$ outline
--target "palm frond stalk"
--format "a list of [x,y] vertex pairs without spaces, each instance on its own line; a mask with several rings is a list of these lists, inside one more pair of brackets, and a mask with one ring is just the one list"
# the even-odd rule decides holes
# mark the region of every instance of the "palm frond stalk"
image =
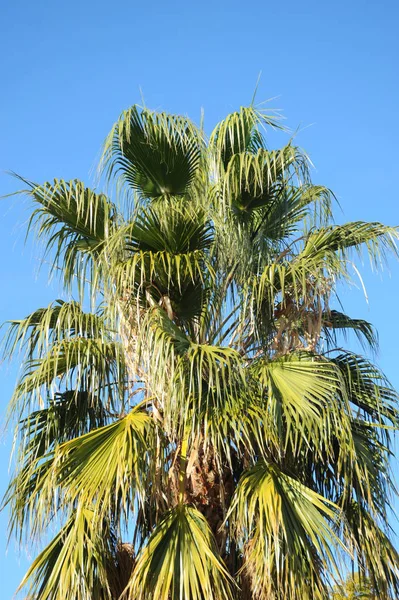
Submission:
[[10,513],[10,530],[20,541],[35,540],[44,545],[21,584],[31,599],[48,600],[323,600],[345,588],[340,576],[352,569],[383,600],[399,597],[399,558],[389,536],[389,513],[394,487],[390,470],[391,435],[399,426],[398,396],[383,374],[366,357],[341,347],[351,333],[360,340],[366,353],[377,348],[377,336],[370,324],[334,308],[338,282],[350,282],[354,255],[365,251],[373,266],[382,266],[389,253],[396,253],[397,229],[377,223],[332,224],[333,192],[311,181],[309,159],[292,141],[273,151],[267,145],[268,129],[282,129],[277,118],[253,106],[243,107],[218,124],[209,138],[188,119],[134,106],[122,114],[105,141],[101,167],[105,185],[130,202],[120,202],[75,180],[38,184],[21,179],[34,207],[28,228],[43,241],[51,273],[59,273],[67,295],[77,294],[77,300],[58,300],[20,320],[9,321],[4,338],[4,357],[22,356],[22,371],[10,403],[9,418],[16,420],[15,472],[3,500]]

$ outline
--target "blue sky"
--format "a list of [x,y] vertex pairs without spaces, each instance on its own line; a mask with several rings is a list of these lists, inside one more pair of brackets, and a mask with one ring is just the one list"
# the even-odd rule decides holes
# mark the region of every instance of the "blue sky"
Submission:
[[[38,182],[56,177],[89,179],[89,173],[95,162],[103,139],[122,109],[141,100],[140,87],[148,107],[186,114],[198,121],[203,107],[207,131],[228,112],[250,102],[258,75],[262,71],[258,100],[277,97],[270,106],[284,109],[288,126],[301,129],[296,141],[309,152],[315,166],[313,180],[334,189],[343,209],[336,220],[368,220],[399,224],[397,177],[399,83],[397,65],[399,57],[398,6],[394,0],[381,2],[347,1],[324,2],[214,1],[190,2],[186,1],[150,2],[88,0],[52,1],[3,0],[0,13],[0,195],[15,191],[19,185],[4,172],[10,169]],[[9,318],[21,318],[39,306],[45,306],[58,295],[57,285],[46,287],[45,273],[38,274],[39,249],[33,243],[24,247],[24,223],[29,213],[26,201],[19,197],[0,201],[0,323]],[[396,301],[399,295],[399,264],[391,261],[390,273],[374,276],[365,268],[369,305],[356,289],[343,295],[348,314],[371,320],[379,330],[381,346],[377,361],[398,388],[397,343],[399,332]],[[12,542],[6,555],[6,514],[0,514],[0,598],[10,599],[28,563]],[[0,411],[3,416],[11,393],[17,365],[0,369]],[[0,437],[0,493],[5,490],[11,441],[9,434]]]

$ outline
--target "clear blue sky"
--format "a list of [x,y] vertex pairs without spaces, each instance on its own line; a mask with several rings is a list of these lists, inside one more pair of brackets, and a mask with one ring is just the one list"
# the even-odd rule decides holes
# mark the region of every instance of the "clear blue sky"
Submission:
[[[207,131],[227,113],[250,101],[259,71],[263,73],[258,94],[259,100],[279,96],[272,104],[284,110],[289,127],[303,127],[297,142],[307,150],[315,164],[314,181],[331,187],[339,198],[345,220],[377,220],[395,225],[399,223],[397,171],[399,84],[398,71],[399,49],[397,1],[369,2],[352,0],[287,2],[221,0],[150,2],[87,0],[52,1],[2,0],[0,18],[0,170],[13,170],[37,182],[55,177],[88,179],[105,134],[123,109],[140,100],[141,86],[147,106],[187,114],[197,121],[203,106]],[[0,201],[0,321],[22,317],[57,296],[56,286],[44,287],[45,276],[37,276],[38,249],[33,245],[23,248],[23,224],[28,214],[21,199]],[[366,268],[369,306],[356,290],[344,297],[349,314],[371,320],[379,329],[381,348],[377,361],[398,388],[399,374],[397,365],[399,266],[392,261],[391,275],[371,277]],[[19,559],[12,542],[6,556],[6,514],[0,515],[0,600],[9,600],[28,563],[23,556]],[[11,392],[17,368],[2,367],[0,371],[0,399],[3,416]],[[10,436],[0,438],[0,492],[6,487]],[[2,172],[0,176],[0,195],[16,190],[17,183]]]

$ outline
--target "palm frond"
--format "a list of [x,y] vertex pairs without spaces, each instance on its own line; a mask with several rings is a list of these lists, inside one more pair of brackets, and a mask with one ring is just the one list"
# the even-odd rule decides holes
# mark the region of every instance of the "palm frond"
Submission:
[[391,497],[396,490],[392,479],[389,461],[392,455],[391,451],[385,443],[384,437],[377,428],[360,419],[354,419],[352,427],[355,450],[355,457],[350,470],[352,477],[345,483],[350,492],[347,496],[356,498],[367,506],[371,513],[382,520],[388,520],[387,511],[391,504]]
[[392,600],[399,595],[399,556],[388,536],[368,512],[356,501],[352,501],[345,512],[348,525],[347,532],[348,542],[354,544],[357,559],[362,569],[369,577],[379,600]]
[[221,560],[209,526],[203,515],[193,507],[179,505],[166,514],[154,530],[138,557],[131,579],[124,597],[143,600],[149,597],[159,600],[202,600],[206,598],[210,600],[227,600],[233,597],[232,590],[233,582]]
[[186,193],[194,179],[200,166],[203,143],[201,132],[186,118],[152,111],[134,106],[122,113],[119,119],[113,127],[104,145],[102,163],[108,179],[119,174],[125,182],[145,198],[153,198],[179,196]]
[[298,256],[298,261],[305,259],[306,261],[323,260],[327,261],[334,256],[341,257],[346,260],[348,250],[354,248],[360,251],[363,246],[366,248],[372,265],[377,267],[385,262],[387,252],[397,253],[396,241],[399,236],[397,228],[386,226],[378,222],[372,223],[357,221],[319,229],[309,235],[302,251]]
[[80,304],[74,301],[68,302],[58,299],[45,308],[41,308],[29,315],[25,319],[9,321],[9,325],[4,340],[4,358],[11,358],[18,349],[26,348],[27,355],[31,358],[35,356],[40,358],[53,344],[75,336],[93,338],[103,337],[109,340],[109,328],[103,315],[84,312]]
[[323,314],[323,324],[324,332],[330,345],[333,347],[337,347],[337,332],[342,332],[346,336],[348,333],[353,331],[362,345],[366,344],[370,348],[375,351],[378,349],[378,336],[372,325],[367,321],[360,319],[354,319],[339,311],[335,310],[331,310]]
[[398,395],[383,373],[366,358],[355,354],[347,352],[339,355],[331,359],[337,366],[340,370],[345,380],[349,398],[352,404],[361,411],[361,415],[367,420],[371,420],[383,425],[386,419],[394,428],[398,428],[398,423],[399,415],[397,405],[398,399]]
[[335,505],[281,470],[276,465],[261,461],[251,469],[243,474],[236,491],[229,514],[229,522],[244,551],[244,569],[251,581],[252,592],[255,597],[287,600],[303,598],[325,599],[327,582],[323,581],[322,569],[329,565],[329,569],[336,564],[337,550],[344,548],[333,528],[339,514],[338,509]]
[[20,585],[19,590],[27,588],[31,598],[39,600],[86,600],[90,598],[94,600],[112,600],[107,578],[107,563],[110,559],[110,550],[107,546],[107,535],[92,510],[83,507],[74,512],[67,523],[45,549],[36,558],[29,569]]
[[11,532],[30,534],[33,537],[43,532],[58,513],[62,514],[71,506],[92,506],[98,518],[108,517],[118,519],[127,519],[136,499],[136,492],[143,501],[148,470],[146,463],[151,445],[152,419],[137,406],[126,416],[108,425],[94,429],[85,434],[60,444],[43,455],[31,456],[9,486],[3,502],[11,508]]
[[268,114],[263,110],[252,105],[248,107],[241,107],[239,111],[231,113],[222,121],[216,125],[210,137],[209,144],[217,159],[226,167],[233,155],[247,151],[254,153],[260,148],[265,148],[265,142],[261,128],[270,127],[274,129],[284,129],[280,123],[281,117],[277,114],[272,112]]
[[289,144],[280,150],[271,150],[259,149],[256,154],[244,153],[234,154],[228,164],[223,182],[224,188],[224,195],[230,200],[235,211],[248,211],[261,207],[265,207],[272,202],[275,196],[284,184],[288,184],[295,174],[302,181],[308,181],[307,159],[299,149]]
[[361,253],[363,247],[367,250],[372,266],[383,266],[388,252],[397,253],[396,240],[398,236],[397,229],[377,223],[354,222],[341,225],[320,228],[307,235],[301,249],[296,249],[297,244],[293,243],[275,257],[266,261],[264,265],[258,262],[257,274],[252,274],[248,288],[250,290],[248,302],[252,303],[255,314],[265,300],[272,306],[279,296],[283,305],[294,301],[297,305],[311,304],[315,297],[321,302],[331,295],[331,291],[338,280],[350,281],[351,249]]
[[32,412],[20,422],[18,427],[21,439],[20,443],[19,458],[20,462],[27,464],[39,457],[43,456],[58,444],[84,434],[93,429],[104,426],[110,417],[99,397],[95,398],[86,391],[69,390],[62,393],[56,394],[54,399],[49,399],[47,408]]
[[38,238],[45,240],[45,255],[52,255],[52,270],[59,269],[62,274],[65,284],[70,285],[74,278],[80,286],[84,283],[88,274],[93,280],[97,278],[96,266],[99,264],[92,260],[102,252],[106,240],[120,218],[115,205],[103,194],[98,194],[77,180],[67,181],[55,179],[53,183],[46,182],[42,185],[38,185],[19,178],[28,185],[27,189],[20,192],[29,195],[38,206],[31,215],[28,226],[28,232],[34,229]]
[[25,369],[15,390],[10,406],[10,414],[22,415],[27,407],[31,407],[37,404],[42,407],[47,397],[64,390],[86,391],[94,398],[100,395],[104,395],[104,405],[112,407],[119,411],[123,403],[126,374],[123,348],[120,343],[94,338],[75,337],[68,339],[64,339],[53,345],[44,357],[27,359],[25,363]]
[[[350,428],[350,422],[345,385],[339,370],[333,362],[314,359],[312,355],[303,353],[281,357],[271,361],[262,360],[255,363],[253,370],[254,377],[261,384],[267,399],[267,410],[270,414],[284,447],[289,443],[294,454],[306,446],[314,446],[321,452],[325,452],[330,446],[333,435],[348,439]],[[342,397],[342,401],[338,402],[339,393]]]
[[95,504],[95,514],[104,515],[111,512],[117,521],[121,515],[126,518],[134,502],[137,490],[143,497],[147,472],[146,462],[151,442],[152,420],[146,412],[137,407],[124,417],[110,424],[91,431],[85,435],[59,445],[55,451],[51,476],[60,488],[65,501],[72,505],[76,502],[85,505]]

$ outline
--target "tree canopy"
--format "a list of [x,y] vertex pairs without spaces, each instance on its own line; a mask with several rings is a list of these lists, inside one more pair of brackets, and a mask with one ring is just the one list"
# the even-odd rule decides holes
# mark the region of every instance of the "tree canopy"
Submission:
[[[368,356],[377,346],[377,335],[369,322],[347,315],[338,300],[337,285],[349,284],[357,272],[354,260],[363,251],[377,269],[396,248],[398,229],[378,223],[356,222],[333,224],[334,193],[312,181],[309,157],[291,138],[279,149],[270,148],[269,130],[284,129],[274,113],[251,105],[227,116],[209,136],[187,118],[134,106],[122,113],[104,143],[98,188],[93,189],[78,180],[36,183],[20,179],[33,208],[27,229],[42,242],[51,274],[60,277],[65,297],[7,325],[3,354],[10,358],[22,351],[23,365],[9,408],[10,419],[16,420],[16,467],[3,502],[10,510],[10,533],[21,540],[46,542],[20,585],[35,600],[326,600],[347,566],[356,565],[382,600],[399,597],[399,557],[390,539],[389,510],[394,487],[390,467],[392,433],[398,428],[398,394]],[[364,347],[363,355],[343,347],[352,332]]]

